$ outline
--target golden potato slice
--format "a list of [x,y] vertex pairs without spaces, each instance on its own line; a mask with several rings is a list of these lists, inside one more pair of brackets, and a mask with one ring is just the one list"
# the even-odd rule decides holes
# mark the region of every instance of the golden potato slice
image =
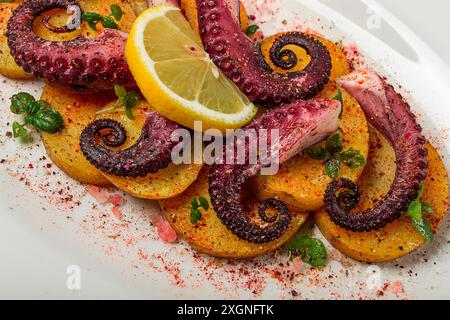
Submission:
[[[198,21],[198,15],[197,11],[196,2],[195,0],[181,0],[181,6],[184,11],[186,17],[193,29],[197,31],[197,33],[199,32]],[[249,21],[247,13],[244,5],[240,1],[240,17],[241,29],[244,33],[246,31],[249,25]]]
[[[118,188],[138,198],[151,199],[164,199],[178,195],[187,189],[196,179],[203,165],[178,165],[170,164],[168,168],[161,170],[154,174],[150,174],[145,177],[140,178],[122,177],[106,174],[105,177],[114,185]],[[147,117],[145,113],[152,110],[148,103],[142,101],[132,110],[136,120],[130,120],[122,110],[117,110],[112,113],[100,114],[96,118],[111,118],[123,124],[128,134],[128,140],[120,149],[125,149],[132,145],[139,137]]]
[[[260,200],[276,197],[300,211],[311,211],[318,210],[323,204],[323,196],[327,186],[332,181],[326,174],[323,161],[315,160],[303,154],[295,157],[281,166],[278,174],[274,176],[258,176],[252,183]],[[364,113],[355,99],[343,91],[343,99],[344,105],[342,117],[339,124],[345,149],[352,147],[360,152],[367,159],[369,136],[367,122]],[[336,79],[350,72],[350,67],[343,51],[332,42],[318,36],[314,36],[328,48],[332,59],[331,81],[319,96],[326,98],[332,98],[337,94],[335,80]],[[272,68],[280,72],[288,72],[301,70],[309,63],[310,59],[305,50],[296,46],[287,46],[296,53],[299,62],[296,67],[288,71],[275,67],[270,61],[268,52],[276,36],[262,42],[262,51]],[[362,173],[363,167],[353,170],[341,165],[341,176],[356,181]]]
[[10,53],[10,49],[7,42],[6,32],[7,28],[7,24],[11,16],[13,11],[18,7],[19,3],[0,3],[0,74],[10,78],[17,79],[28,79],[33,77],[33,75],[25,72],[21,67],[16,64],[14,59]]
[[136,16],[139,16],[142,12],[148,8],[147,4],[147,0],[129,0],[127,1],[132,8]]
[[56,134],[51,134],[43,132],[41,134],[43,142],[48,154],[55,164],[68,175],[79,182],[94,185],[108,185],[109,181],[104,177],[102,173],[88,162],[85,158],[80,149],[79,142],[79,138],[82,131],[89,123],[95,119],[95,113],[115,98],[110,94],[76,94],[67,87],[60,85],[46,85],[42,94],[41,99],[49,102],[52,107],[61,113],[65,123],[65,128],[60,132]]
[[[206,212],[202,211],[202,218],[198,225],[193,225],[190,221],[190,210],[192,197],[198,198],[203,195],[210,202],[208,191],[208,169],[205,167],[201,172],[196,182],[189,187],[184,193],[179,196],[169,199],[159,201],[161,207],[165,216],[180,236],[190,243],[193,247],[200,251],[216,257],[236,259],[241,259],[254,257],[266,254],[276,249],[288,241],[298,230],[308,217],[307,213],[295,213],[290,229],[285,234],[283,237],[273,242],[265,244],[254,244],[240,239],[226,228],[222,223],[210,205],[210,209]],[[257,216],[256,211],[256,206],[252,206],[254,209],[253,215]]]
[[[334,224],[323,209],[315,213],[315,219],[319,228],[330,243],[344,254],[354,259],[367,262],[383,262],[397,259],[417,249],[427,241],[416,231],[409,217],[404,217],[379,230],[365,233],[358,233],[345,230]],[[391,146],[382,135],[371,128],[371,137],[370,142],[371,150],[368,164],[358,183],[362,191],[362,195],[360,205],[357,211],[372,207],[388,192],[395,175],[395,155]],[[428,159],[429,163],[428,176],[424,183],[425,189],[422,201],[431,205],[434,211],[434,217],[427,216],[435,232],[439,225],[443,221],[448,209],[448,179],[445,167],[437,151],[428,143],[426,147],[429,153]]]

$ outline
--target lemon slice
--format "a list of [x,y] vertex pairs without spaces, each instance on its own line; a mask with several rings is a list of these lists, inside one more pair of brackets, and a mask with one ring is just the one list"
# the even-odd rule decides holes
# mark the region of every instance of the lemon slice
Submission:
[[181,13],[179,9],[171,6],[161,5],[147,10],[141,14],[132,27],[126,46],[126,56],[131,71],[144,96],[158,112],[170,119],[194,130],[194,121],[202,121],[202,129],[218,129],[223,132],[227,129],[240,128],[246,124],[255,116],[257,109],[241,91],[215,65],[204,50],[200,38],[192,29]]

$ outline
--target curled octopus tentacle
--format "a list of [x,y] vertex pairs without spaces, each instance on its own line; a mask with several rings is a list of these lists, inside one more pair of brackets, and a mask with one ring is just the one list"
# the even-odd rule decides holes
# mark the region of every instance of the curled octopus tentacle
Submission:
[[369,70],[360,70],[342,78],[337,82],[356,98],[363,109],[370,123],[386,137],[392,145],[396,155],[396,174],[392,185],[387,195],[373,207],[359,213],[352,213],[351,210],[355,208],[359,202],[360,192],[357,186],[349,180],[341,179],[335,181],[329,185],[326,191],[324,200],[325,204],[325,209],[332,220],[341,227],[356,232],[362,232],[380,229],[400,217],[402,213],[406,211],[410,203],[417,197],[421,184],[426,177],[427,161],[427,151],[424,146],[426,141],[422,134],[422,130],[411,111],[409,106],[398,93],[377,74]]
[[[244,128],[240,134],[234,136],[224,148],[224,154],[219,156],[215,164],[211,167],[209,177],[209,190],[212,204],[218,216],[226,227],[241,239],[255,243],[266,243],[280,238],[286,231],[290,225],[292,218],[283,202],[275,199],[268,199],[262,202],[258,213],[264,225],[258,225],[250,221],[244,208],[243,191],[246,183],[263,169],[286,161],[308,147],[322,140],[338,129],[339,114],[341,107],[339,101],[323,99],[315,99],[307,101],[300,100],[290,104],[284,105],[261,116]],[[277,210],[278,214],[274,216],[268,216],[266,210],[269,206]],[[249,141],[259,141],[258,152],[250,148]],[[251,150],[259,155],[251,161]],[[245,160],[239,159],[239,154],[244,154]]]
[[[138,140],[130,147],[124,150],[112,150],[107,148],[119,147],[125,143],[127,139],[127,133],[123,126],[117,121],[110,119],[100,119],[93,122],[84,129],[80,137],[80,146],[83,153],[87,160],[101,171],[112,175],[130,177],[143,177],[151,173],[155,173],[161,169],[165,168],[172,162],[171,153],[177,142],[172,140],[172,133],[181,127],[177,124],[163,117],[156,112],[152,112],[148,116]],[[98,142],[98,137],[100,137],[103,145]]]
[[283,103],[287,103],[299,99],[308,99],[320,92],[329,80],[331,72],[331,59],[328,49],[316,39],[300,32],[292,32],[281,35],[276,39],[270,51],[270,58],[275,65],[285,69],[291,69],[297,62],[294,52],[284,47],[291,45],[296,45],[304,48],[311,57],[311,63],[302,71],[285,74],[281,74],[271,69],[262,55],[260,45],[255,43],[241,31],[234,8],[239,7],[239,0],[196,0],[198,9],[200,34],[206,50],[211,58],[234,83],[255,103],[268,107],[272,107]]
[[[112,29],[105,29],[103,33],[95,38],[89,39],[81,37],[68,41],[47,41],[36,35],[33,29],[33,23],[36,17],[49,10],[57,8],[65,9],[75,7],[81,12],[76,0],[27,0],[16,9],[8,23],[7,31],[8,43],[15,61],[27,72],[33,73],[36,77],[43,78],[51,82],[57,82],[70,85],[82,91],[91,92],[113,89],[115,84],[119,84],[129,87],[135,87],[135,81],[128,67],[125,56],[125,46],[128,34]],[[54,27],[49,22],[49,17],[45,16],[43,20],[44,25],[52,31],[58,33],[72,32],[73,30],[69,25],[61,27]]]

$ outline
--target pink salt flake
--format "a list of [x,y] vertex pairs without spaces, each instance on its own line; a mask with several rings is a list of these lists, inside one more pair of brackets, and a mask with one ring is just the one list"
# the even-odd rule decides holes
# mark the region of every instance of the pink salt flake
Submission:
[[264,39],[263,31],[259,30],[258,31],[254,33],[251,37],[252,40],[255,41],[260,41]]
[[155,219],[156,221],[156,225],[158,234],[161,239],[165,242],[170,243],[174,243],[177,239],[177,234],[175,230],[172,227],[167,220],[160,216],[159,216]]
[[342,262],[343,258],[342,254],[337,250],[336,249],[332,249],[329,253],[329,255],[330,259],[338,262]]
[[110,196],[107,191],[102,190],[98,187],[93,185],[89,185],[85,187],[87,191],[99,204],[104,204],[108,202],[110,197]]
[[115,206],[111,209],[111,210],[114,216],[115,217],[119,220],[122,220],[122,216],[123,218],[121,211],[119,207]]
[[299,257],[295,257],[292,262],[293,262],[293,267],[292,269],[295,274],[297,274],[301,272],[303,268],[303,262],[301,258]]
[[109,196],[109,202],[115,206],[115,207],[119,207],[123,205],[124,203],[124,199],[121,195],[117,194],[116,194]]
[[405,291],[402,283],[400,280],[396,280],[389,283],[386,290],[387,290],[397,295],[403,294]]

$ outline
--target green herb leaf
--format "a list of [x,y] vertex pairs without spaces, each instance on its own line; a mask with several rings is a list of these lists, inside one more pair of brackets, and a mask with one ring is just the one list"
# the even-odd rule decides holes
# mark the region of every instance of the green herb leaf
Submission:
[[82,19],[83,21],[97,23],[102,21],[103,19],[103,18],[100,14],[92,12],[86,12],[82,14]]
[[26,125],[19,124],[18,122],[14,121],[12,125],[13,135],[14,138],[22,138],[27,136],[28,135],[28,131],[25,126]]
[[34,102],[35,98],[28,93],[24,92],[20,92],[20,93],[13,95],[11,99],[11,103],[10,110],[15,114],[21,114],[25,112],[27,112],[27,108],[28,104]]
[[27,107],[27,112],[29,116],[32,116],[36,114],[39,110],[44,109],[48,109],[50,108],[50,104],[46,101],[42,101],[40,100],[38,101],[34,101],[28,104]]
[[341,117],[343,112],[343,108],[344,104],[343,99],[342,91],[339,87],[337,90],[337,94],[331,99],[339,101],[341,104],[341,111],[339,117]]
[[366,161],[364,157],[360,152],[361,151],[350,148],[349,149],[340,153],[339,156],[340,159],[345,165],[353,170],[357,169],[358,167],[366,165]]
[[340,171],[340,160],[336,158],[332,158],[332,159],[327,160],[325,164],[325,169],[328,176],[333,180],[339,177]]
[[116,21],[120,21],[123,15],[123,12],[120,6],[116,4],[114,4],[110,6],[111,14],[116,20]]
[[127,96],[127,91],[123,86],[119,85],[115,85],[114,88],[116,96],[120,99],[120,98],[124,98],[123,99]]
[[124,100],[125,110],[126,114],[129,119],[134,120],[135,118],[133,114],[132,113],[132,109],[135,108],[135,107],[140,99],[140,95],[136,92],[134,91],[128,92]]
[[412,221],[415,228],[423,238],[425,238],[427,241],[432,242],[433,240],[433,233],[432,228],[428,220],[425,219],[421,217],[419,218],[413,218]]
[[247,36],[251,37],[252,36],[257,32],[260,27],[258,25],[254,24],[247,27],[246,32],[245,32]]
[[199,208],[199,204],[196,198],[197,197],[192,197],[191,200],[191,205],[193,209],[197,209]]
[[434,211],[430,204],[426,203],[422,203],[422,212],[423,214],[434,215]]
[[429,204],[424,203],[420,202],[424,192],[424,184],[422,183],[419,190],[417,198],[411,202],[405,215],[409,216],[412,220],[412,222],[415,228],[419,233],[422,237],[431,242],[433,239],[433,235],[432,228],[428,220],[423,217],[424,214],[432,214],[433,210]]
[[303,261],[309,264],[314,267],[319,267],[325,265],[327,260],[327,252],[325,247],[323,243],[319,240],[306,235],[298,235],[288,244],[288,248],[292,255],[301,257]]
[[205,197],[201,196],[199,199],[200,206],[206,211],[209,210],[209,203],[206,199]]
[[341,137],[341,132],[339,131],[327,138],[326,145],[326,149],[332,154],[338,153],[342,151],[343,147],[343,143]]
[[191,223],[195,225],[197,225],[200,220],[201,220],[202,216],[201,212],[197,209],[191,209],[190,220]]
[[36,112],[36,114],[30,118],[29,123],[33,125],[37,129],[45,132],[52,133],[56,133],[64,127],[64,121],[60,113],[52,109],[44,109]]
[[422,219],[422,205],[419,198],[410,203],[406,214],[414,220],[418,220]]
[[118,29],[118,25],[114,20],[112,17],[108,16],[106,18],[105,16],[101,22],[104,28],[114,29]]
[[305,151],[312,159],[319,160],[325,160],[329,159],[331,155],[325,148],[320,146],[321,145],[315,145],[311,147],[306,149]]

